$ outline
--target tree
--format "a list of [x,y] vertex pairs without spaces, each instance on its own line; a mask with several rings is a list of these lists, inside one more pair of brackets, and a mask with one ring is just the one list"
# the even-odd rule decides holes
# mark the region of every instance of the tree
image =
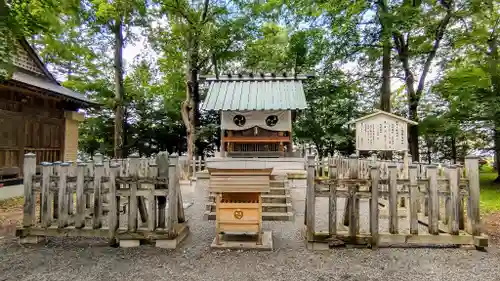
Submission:
[[[442,0],[437,2],[417,1],[403,1],[402,4],[396,7],[394,13],[394,19],[395,25],[392,35],[395,46],[404,76],[408,98],[408,114],[410,119],[419,122],[418,107],[424,93],[426,83],[426,79],[447,31],[453,21],[461,11],[461,6],[453,0]],[[419,161],[419,143],[418,139],[419,133],[418,126],[409,126],[409,134],[410,138],[409,143],[413,161]],[[421,69],[416,88],[417,78],[415,74],[419,68]],[[423,66],[419,67],[423,60]]]
[[[114,156],[118,158],[126,157],[124,149],[124,140],[125,136],[124,132],[125,108],[124,100],[125,90],[123,83],[124,76],[123,55],[123,48],[128,39],[132,39],[132,34],[129,30],[134,26],[143,25],[146,13],[147,2],[142,0],[117,0],[113,1],[99,0],[89,0],[89,19],[99,32],[106,31],[111,33],[113,37],[113,42],[114,58],[113,62],[115,75],[115,102],[114,107],[115,111],[114,148]],[[124,37],[124,28],[127,36],[129,38]]]
[[[200,119],[199,105],[201,100],[200,89],[198,79],[199,74],[208,72],[223,63],[227,57],[232,56],[245,34],[245,29],[248,19],[243,15],[239,15],[238,11],[234,12],[229,9],[231,2],[205,0],[201,3],[190,3],[184,0],[179,1],[163,0],[158,2],[161,14],[166,16],[168,22],[167,26],[162,26],[155,34],[161,34],[161,38],[156,38],[155,43],[163,53],[164,59],[162,59],[161,64],[170,68],[165,70],[167,79],[179,79],[179,69],[184,70],[184,85],[185,99],[181,105],[182,117],[186,128],[188,161],[190,161],[194,153],[201,153],[201,147],[195,151],[193,145],[197,142]],[[179,90],[179,80],[175,81],[173,90]],[[175,65],[177,69],[171,69]]]
[[320,158],[329,153],[331,154],[336,151],[340,151],[346,154],[354,153],[354,134],[345,124],[357,115],[356,108],[357,102],[355,92],[357,87],[338,70],[328,70],[322,73],[323,75],[307,83],[305,87],[306,97],[308,101],[308,107],[303,113],[298,116],[294,126],[294,138],[302,142],[310,142],[314,144],[318,152]]
[[65,15],[71,15],[77,6],[77,0],[62,1],[64,2],[53,0],[33,0],[29,2],[29,6],[24,0],[0,0],[0,36],[3,40],[0,40],[0,80],[7,79],[12,73],[12,63],[11,59],[17,47],[16,41],[20,38],[30,37],[37,34],[43,33],[50,34],[48,33],[57,34],[63,26],[62,17]]

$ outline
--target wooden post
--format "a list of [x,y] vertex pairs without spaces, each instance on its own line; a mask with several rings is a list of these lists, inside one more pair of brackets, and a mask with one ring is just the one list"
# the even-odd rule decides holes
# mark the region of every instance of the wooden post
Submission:
[[314,237],[315,231],[315,185],[315,160],[314,156],[307,156],[307,175],[306,198],[306,218],[307,240],[312,242]]
[[353,242],[355,242],[356,237],[359,232],[359,198],[357,197],[358,185],[356,184],[354,185],[350,185],[348,188],[349,198],[351,203],[350,203],[348,211],[349,223],[349,227],[348,229],[349,235]]
[[[458,202],[458,209],[459,221],[458,219],[459,226],[459,230],[464,230],[465,228],[465,212],[464,195],[463,195],[459,192],[458,197],[459,195]],[[460,179],[464,177],[464,170],[462,165],[457,165],[458,169],[458,181],[460,181]]]
[[98,152],[99,153],[97,153],[93,156],[93,160],[94,164],[103,164],[104,158],[102,154]]
[[128,169],[129,175],[132,179],[132,181],[129,185],[130,194],[129,201],[128,224],[128,230],[131,232],[136,232],[137,228],[137,214],[138,210],[137,189],[138,189],[137,182],[139,163],[140,159],[139,159],[138,155],[131,155],[129,158],[129,167]]
[[76,211],[75,224],[75,228],[80,228],[84,227],[85,223],[85,215],[86,208],[85,195],[84,190],[85,192],[85,184],[84,180],[86,167],[87,165],[84,163],[80,163],[77,165],[76,178],[77,176],[76,183]]
[[337,221],[337,198],[336,193],[337,187],[337,183],[331,182],[337,179],[337,169],[334,165],[330,158],[329,160],[329,166],[328,175],[330,180],[329,183],[330,194],[329,195],[329,235],[331,236],[336,235]]
[[169,158],[170,162],[169,169],[168,195],[168,204],[167,227],[167,231],[171,237],[175,237],[177,235],[176,231],[176,227],[178,222],[178,192],[179,184],[177,176],[177,172],[178,158],[177,154],[171,154]]
[[109,218],[108,216],[109,222],[109,234],[110,244],[116,244],[117,241],[116,236],[116,232],[119,227],[120,217],[120,196],[118,196],[118,190],[120,185],[116,183],[116,178],[119,177],[120,170],[120,166],[116,164],[112,164],[110,167],[109,177],[110,197],[110,205]]
[[58,177],[59,175],[58,190],[59,190],[58,197],[58,228],[65,228],[68,224],[67,217],[68,219],[68,214],[67,185],[67,176],[69,165],[68,163],[62,163],[60,166]]
[[29,227],[33,225],[36,216],[35,209],[35,205],[36,201],[34,189],[33,177],[36,173],[36,155],[32,153],[27,153],[29,154],[25,154],[24,161],[23,173],[24,181],[24,197],[23,222],[23,227]]
[[434,165],[428,165],[427,172],[429,184],[428,205],[429,203],[429,233],[435,235],[439,234],[438,222],[439,202],[439,197],[437,179],[437,167]]
[[398,203],[397,180],[397,169],[396,165],[391,164],[388,166],[389,174],[389,232],[392,234],[397,234],[399,230],[398,225]]
[[52,171],[52,164],[47,162],[40,163],[41,167],[42,178],[41,187],[41,221],[43,227],[49,227],[51,223],[52,219],[51,212],[50,190]]
[[[162,185],[158,185],[154,188],[159,189],[167,189],[169,180],[169,161],[168,152],[160,152],[157,156],[156,161],[158,168],[158,177],[166,180],[166,184]],[[165,221],[166,205],[167,197],[163,196],[157,196],[158,204],[158,228],[165,228],[166,219]]]
[[371,166],[370,170],[371,186],[370,212],[370,224],[371,242],[371,246],[377,248],[379,241],[379,209],[378,202],[379,194],[378,196],[379,190],[379,184],[380,176],[378,167],[376,164]]
[[[150,187],[150,192],[148,196],[147,201],[149,212],[148,221],[148,225],[147,227],[149,231],[154,231],[156,227],[156,211],[157,209],[156,204],[156,200],[154,192],[155,192],[155,187],[154,185]],[[149,167],[147,176],[152,179],[156,179],[158,174],[158,168],[156,164],[150,164]]]
[[[448,193],[443,196],[442,202],[443,202],[445,207],[444,214],[445,215],[441,215],[441,211],[439,212],[440,216],[439,218],[445,225],[449,225],[450,211],[451,213],[450,199],[451,191],[450,189],[451,185],[449,181],[445,186],[445,191]],[[451,168],[450,166],[446,166],[445,165],[443,174],[445,178],[449,179],[449,176]]]
[[[53,192],[53,217],[54,219],[58,219],[59,217],[59,192],[58,190]],[[57,161],[53,163],[53,173],[55,176],[59,176],[61,172],[61,166],[62,162],[58,161]],[[56,188],[58,185],[58,183],[56,183]]]
[[[411,161],[411,157],[408,152],[409,151],[405,150],[403,156],[403,164],[402,179],[409,179],[409,165]],[[402,208],[406,208],[407,206],[406,198],[403,194],[400,198],[400,205]]]
[[478,157],[472,156],[467,156],[465,159],[465,165],[466,171],[469,187],[469,198],[467,207],[468,215],[468,224],[470,224],[470,235],[477,236],[481,235],[480,224],[480,191]]
[[[358,160],[357,155],[353,154],[349,157],[348,162],[348,171],[349,179],[358,179]],[[350,195],[345,201],[345,205],[343,217],[343,222],[345,226],[351,225],[350,224],[349,217],[348,213],[349,215],[351,209],[351,205],[353,205],[352,198]]]
[[102,196],[102,178],[104,174],[104,166],[101,162],[95,165],[94,178],[94,195],[93,218],[93,226],[92,224],[93,229],[98,229],[102,227],[102,204],[103,200]]
[[418,181],[421,177],[421,170],[420,166],[418,162],[412,162],[412,166],[413,164],[416,168],[416,176],[415,174],[416,180],[416,193],[417,191],[416,208],[417,214],[422,212],[422,204],[424,197],[425,199],[425,194],[422,194],[420,191],[420,186],[418,183]]
[[455,235],[459,235],[459,208],[460,204],[459,187],[459,178],[457,166],[453,165],[449,170],[448,176],[449,182],[450,198],[449,202],[450,210],[448,221],[448,228],[450,234]]
[[[90,161],[86,163],[85,176],[88,177],[93,178],[94,176],[94,162],[92,161]],[[90,209],[91,207],[91,199],[92,195],[90,193],[86,193],[85,196],[85,203],[86,209]],[[91,183],[84,184],[86,188],[91,189]]]
[[[73,199],[74,192],[72,191],[73,189],[74,184],[71,184],[71,186],[68,186],[67,190],[68,190],[66,198],[68,206],[67,209],[69,215],[73,215],[74,211],[74,197]],[[68,177],[72,177],[76,176],[76,168],[73,161],[68,161],[66,162],[68,165],[68,169],[67,173]]]
[[420,195],[419,194],[418,188],[417,169],[417,165],[410,165],[408,173],[409,177],[409,185],[410,201],[409,208],[410,216],[409,214],[410,224],[410,234],[417,235],[418,233],[418,218],[419,202],[418,200]]

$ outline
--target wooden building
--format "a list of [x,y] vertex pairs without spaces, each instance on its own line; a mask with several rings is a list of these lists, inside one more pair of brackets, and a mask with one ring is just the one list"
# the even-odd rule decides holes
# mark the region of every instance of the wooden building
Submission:
[[12,75],[8,80],[0,82],[0,182],[18,179],[22,176],[24,153],[34,153],[38,162],[76,161],[78,140],[78,125],[84,118],[83,114],[77,111],[81,108],[85,108],[94,104],[82,95],[61,86],[49,71],[34,50],[26,40],[20,40],[13,61],[14,69]]
[[295,119],[296,111],[307,107],[302,81],[308,78],[307,76],[281,76],[260,74],[256,75],[230,75],[215,77],[203,77],[209,84],[208,92],[202,106],[202,110],[215,110],[221,112],[221,154],[230,157],[280,157],[289,156],[293,150],[292,139],[292,123]]

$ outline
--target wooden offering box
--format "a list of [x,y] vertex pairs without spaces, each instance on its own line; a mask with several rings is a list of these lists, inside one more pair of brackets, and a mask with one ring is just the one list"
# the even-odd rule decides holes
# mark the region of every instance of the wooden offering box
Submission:
[[270,179],[272,168],[266,169],[215,169],[209,168],[210,178],[209,191],[216,194],[216,244],[220,246],[220,235],[228,233],[253,233],[257,234],[257,245],[262,244],[262,205],[261,192],[269,192],[270,188]]

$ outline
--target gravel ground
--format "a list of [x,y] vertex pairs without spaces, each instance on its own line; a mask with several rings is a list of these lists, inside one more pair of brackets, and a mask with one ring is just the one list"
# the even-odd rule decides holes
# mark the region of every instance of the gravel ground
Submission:
[[[106,280],[175,280],[180,277],[184,280],[346,280],[352,281],[398,280],[451,280],[455,281],[468,280],[500,280],[500,253],[496,247],[490,247],[487,252],[459,249],[341,249],[319,252],[308,251],[300,234],[303,221],[303,189],[299,187],[292,190],[294,205],[297,211],[295,222],[265,222],[264,228],[273,230],[275,251],[271,252],[239,251],[212,251],[209,246],[214,237],[214,222],[203,221],[204,202],[207,195],[205,191],[185,186],[183,190],[184,200],[196,202],[186,212],[191,230],[191,234],[178,250],[172,251],[146,246],[128,249],[111,248],[103,240],[68,238],[50,238],[46,244],[25,246],[18,245],[15,240],[7,237],[0,240],[0,281],[7,280],[85,280],[89,281]],[[322,204],[317,210],[318,214],[326,211]],[[318,220],[319,229],[325,225],[322,220]]]

